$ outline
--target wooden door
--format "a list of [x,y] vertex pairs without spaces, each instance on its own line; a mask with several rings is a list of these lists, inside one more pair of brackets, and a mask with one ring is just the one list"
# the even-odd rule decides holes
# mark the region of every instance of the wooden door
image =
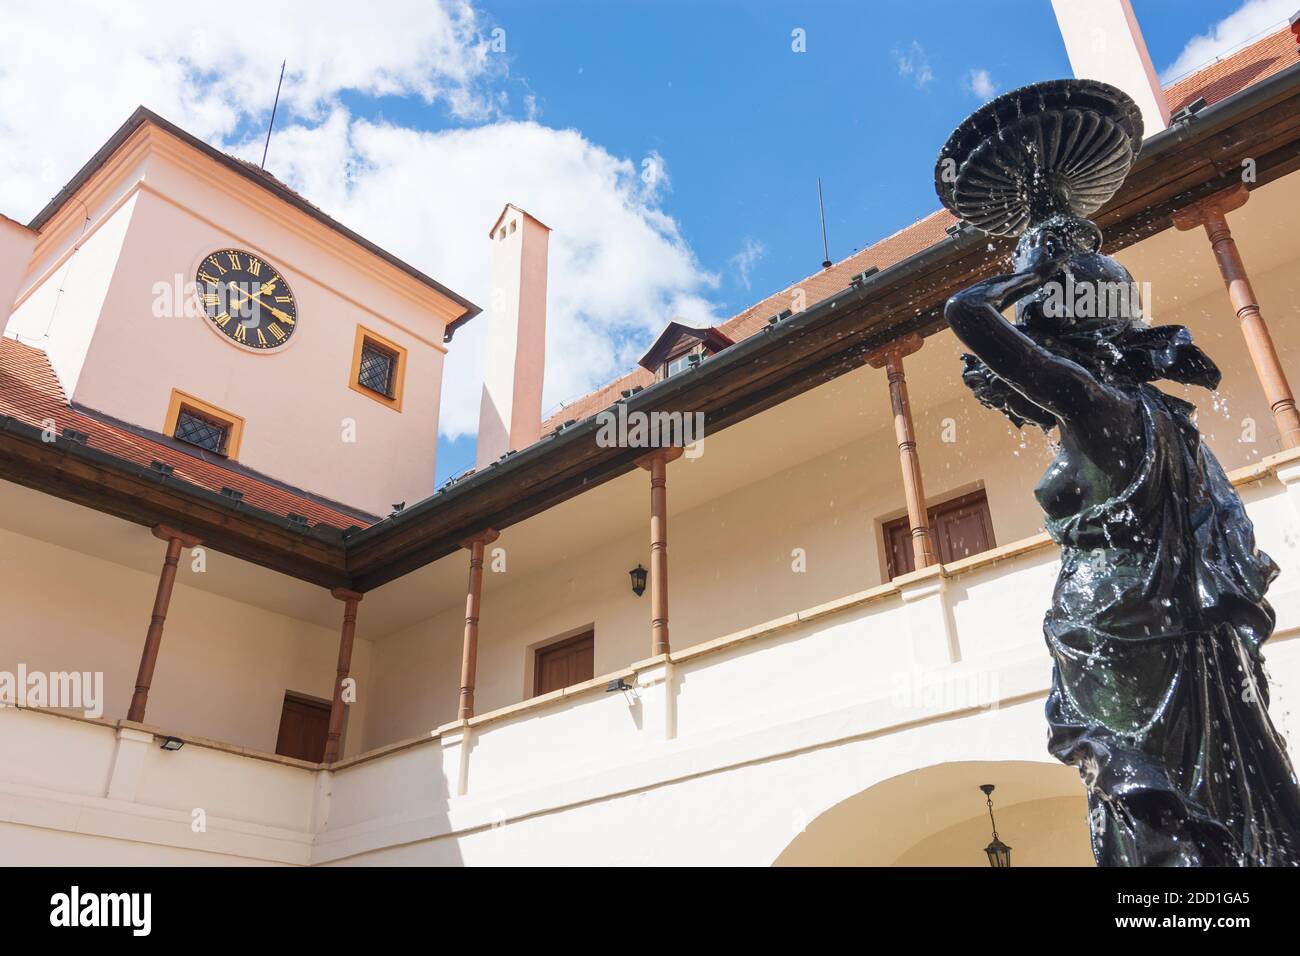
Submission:
[[883,529],[886,548],[886,558],[890,578],[906,573],[914,570],[914,553],[908,517],[904,516],[886,524]]
[[[985,493],[981,490],[937,505],[929,509],[928,517],[938,561],[945,564],[988,550],[995,546],[991,518]],[[915,570],[908,518],[904,517],[887,523],[883,527],[888,574],[892,578]]]
[[984,551],[993,547],[993,535],[990,515],[985,494],[981,491],[946,503],[936,508],[930,524],[935,531],[935,541],[938,558],[941,563],[947,564]]
[[589,680],[594,676],[594,631],[590,631],[540,648],[535,651],[534,694],[538,695]]
[[292,692],[286,692],[283,704],[276,749],[277,754],[318,763],[323,760],[328,732],[330,703]]

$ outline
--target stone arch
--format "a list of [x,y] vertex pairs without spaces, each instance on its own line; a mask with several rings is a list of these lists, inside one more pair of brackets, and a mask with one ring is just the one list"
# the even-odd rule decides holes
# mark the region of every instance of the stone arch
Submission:
[[1092,861],[1087,829],[1086,803],[1078,776],[1072,768],[1050,762],[1017,760],[943,762],[900,773],[843,799],[812,820],[781,852],[773,863],[778,866],[821,865],[920,865],[987,866],[983,848],[991,836],[984,797],[977,787],[984,782],[997,785],[994,797],[1000,837],[1013,848],[1013,865],[1090,865]]

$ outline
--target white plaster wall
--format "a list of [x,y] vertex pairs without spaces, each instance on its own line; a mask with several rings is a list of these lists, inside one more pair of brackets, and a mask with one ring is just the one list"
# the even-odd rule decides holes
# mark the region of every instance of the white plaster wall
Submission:
[[36,241],[36,233],[0,214],[0,332],[4,329],[26,273]]
[[140,865],[308,863],[320,775],[304,767],[252,758],[191,743],[175,753],[161,750],[150,733],[115,729],[111,722],[71,719],[53,714],[0,707],[0,860],[41,865]]
[[37,284],[24,292],[22,302],[13,310],[5,329],[5,335],[45,351],[65,394],[70,397],[75,393],[107,295],[120,261],[123,247],[136,207],[136,197],[131,197],[113,210],[101,210],[97,227],[78,241],[75,249],[48,250],[33,265],[32,272]]
[[[200,736],[274,754],[284,692],[289,689],[328,700],[334,690],[339,632],[199,590],[192,556],[183,552],[148,702],[146,722],[175,734]],[[30,672],[90,671],[104,674],[104,718],[124,718],[130,701],[157,584],[157,574],[143,572],[0,529],[0,600],[6,610],[0,625],[0,669],[13,673],[21,661]],[[346,754],[359,751],[364,735],[371,646],[361,626],[354,648],[352,671],[359,685],[359,701],[350,710]],[[209,552],[209,562],[234,560]],[[165,547],[158,543],[159,570]]]

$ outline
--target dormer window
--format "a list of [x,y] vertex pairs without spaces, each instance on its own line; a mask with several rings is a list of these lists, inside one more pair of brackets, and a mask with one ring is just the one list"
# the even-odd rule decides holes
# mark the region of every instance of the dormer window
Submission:
[[639,363],[641,367],[654,374],[656,379],[660,381],[695,367],[707,358],[734,344],[728,336],[717,328],[696,328],[671,321]]
[[669,377],[692,366],[692,358],[699,353],[692,352],[688,352],[664,363],[660,377],[665,378]]

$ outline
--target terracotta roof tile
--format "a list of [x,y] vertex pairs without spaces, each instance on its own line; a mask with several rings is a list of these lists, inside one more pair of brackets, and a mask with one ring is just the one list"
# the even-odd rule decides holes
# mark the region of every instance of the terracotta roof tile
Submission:
[[[756,303],[717,327],[736,343],[747,338],[764,327],[771,316],[801,304],[801,310],[848,289],[854,277],[872,267],[883,269],[927,248],[945,237],[947,228],[957,221],[947,210],[939,210],[901,231]],[[656,376],[639,367],[607,385],[568,404],[543,422],[542,435],[546,434],[565,421],[583,419],[597,413],[618,400],[625,389],[653,384]],[[803,293],[802,304],[796,301],[800,289]]]
[[1166,99],[1171,113],[1175,113],[1202,95],[1210,106],[1247,87],[1300,62],[1296,38],[1288,28],[1284,28],[1166,87]]
[[[718,327],[737,343],[760,330],[771,316],[794,307],[796,290],[803,289],[805,308],[848,289],[853,277],[873,266],[882,270],[944,239],[946,229],[957,220],[945,210],[938,210],[908,227],[847,258],[772,295],[725,321]],[[1296,40],[1287,27],[1167,87],[1166,94],[1171,113],[1202,95],[1210,105],[1300,61]],[[599,389],[569,403],[542,423],[543,436],[562,422],[587,418],[619,400],[624,389],[652,384],[655,376],[640,367]]]
[[39,428],[51,419],[60,431],[68,427],[88,436],[88,446],[145,467],[157,460],[174,468],[174,476],[218,493],[224,486],[240,491],[247,504],[286,518],[291,513],[307,517],[312,524],[324,524],[343,530],[353,525],[364,526],[372,523],[358,515],[350,514],[273,483],[195,456],[84,413],[70,406],[44,352],[10,338],[0,338],[0,414]]

